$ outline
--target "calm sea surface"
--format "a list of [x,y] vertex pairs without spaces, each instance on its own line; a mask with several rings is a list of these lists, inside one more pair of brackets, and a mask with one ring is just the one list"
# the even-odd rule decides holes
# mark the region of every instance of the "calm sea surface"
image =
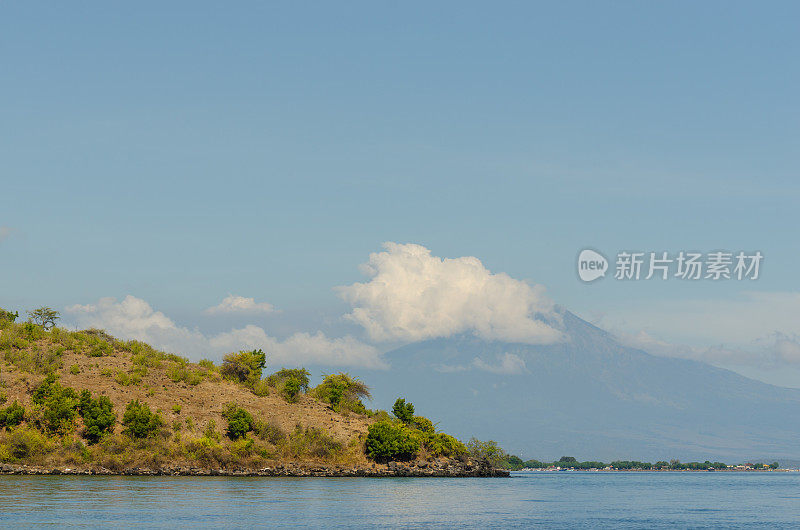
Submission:
[[418,526],[441,527],[611,527],[616,528],[707,527],[790,527],[800,525],[800,473],[616,473],[564,472],[519,474],[506,479],[366,479],[358,478],[326,479],[304,478],[70,477],[0,476],[0,525],[7,527],[43,525],[166,527],[241,527],[270,526],[333,527]]

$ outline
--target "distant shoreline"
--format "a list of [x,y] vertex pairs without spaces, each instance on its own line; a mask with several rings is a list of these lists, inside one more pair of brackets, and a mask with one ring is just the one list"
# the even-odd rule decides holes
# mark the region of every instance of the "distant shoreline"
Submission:
[[714,473],[712,472],[724,473],[800,473],[800,469],[712,469],[708,470],[704,469],[609,469],[593,468],[585,469],[563,468],[548,468],[546,469],[528,468],[512,471],[515,473],[551,473],[574,472],[589,472],[640,473],[644,472],[661,473]]

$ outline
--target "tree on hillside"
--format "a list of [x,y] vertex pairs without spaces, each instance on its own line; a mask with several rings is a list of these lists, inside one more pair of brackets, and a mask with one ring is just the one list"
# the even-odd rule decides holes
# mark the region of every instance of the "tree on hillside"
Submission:
[[261,379],[262,371],[266,364],[266,357],[263,351],[259,349],[250,351],[241,351],[238,353],[231,353],[224,356],[221,369],[221,373],[225,378],[243,383],[251,388]]
[[408,424],[412,422],[414,418],[414,407],[412,403],[406,403],[405,398],[398,398],[395,402],[392,409],[393,414],[401,421],[405,424]]
[[364,398],[372,399],[369,387],[358,378],[351,376],[347,373],[342,372],[337,374],[325,375],[323,381],[313,391],[313,395],[317,398],[331,405],[334,410],[346,409],[362,413],[365,409],[362,400]]
[[41,326],[46,330],[52,329],[54,327],[56,322],[60,317],[59,313],[51,308],[43,306],[33,311],[28,311],[29,321],[33,323]]

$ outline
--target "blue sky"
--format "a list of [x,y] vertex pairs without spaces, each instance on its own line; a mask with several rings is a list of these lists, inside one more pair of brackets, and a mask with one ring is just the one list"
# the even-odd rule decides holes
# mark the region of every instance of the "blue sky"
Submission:
[[[646,331],[660,340],[698,347],[757,341],[776,331],[793,337],[800,329],[782,321],[749,326],[752,312],[795,310],[797,249],[793,227],[798,223],[800,83],[797,3],[696,2],[422,3],[188,3],[16,3],[0,7],[1,110],[0,121],[0,225],[11,229],[0,243],[2,305],[14,308],[91,304],[104,297],[136,296],[184,327],[218,333],[251,321],[279,338],[301,331],[364,337],[360,327],[340,317],[351,309],[332,288],[366,280],[357,267],[386,241],[420,244],[442,257],[477,256],[489,270],[546,286],[549,297],[577,313],[625,334]],[[618,250],[760,250],[766,258],[758,282],[578,282],[574,259],[587,245],[613,255]],[[202,312],[232,293],[274,305],[282,313],[216,319]],[[800,371],[751,364],[740,371],[782,384],[800,386]],[[752,304],[749,291],[770,294],[788,302]],[[666,318],[691,307],[691,321]],[[744,327],[752,337],[728,337]]]

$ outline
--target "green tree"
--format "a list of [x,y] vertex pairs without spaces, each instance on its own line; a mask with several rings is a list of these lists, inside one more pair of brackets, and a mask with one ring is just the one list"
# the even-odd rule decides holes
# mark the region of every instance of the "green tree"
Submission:
[[497,442],[492,440],[486,441],[481,441],[476,438],[472,438],[467,444],[467,449],[474,458],[488,461],[493,467],[498,467],[507,457],[507,456],[504,450],[498,446]]
[[380,421],[369,426],[366,441],[366,450],[368,455],[375,460],[383,460],[396,459],[403,460],[413,458],[420,449],[420,440],[418,434],[413,430],[401,425],[397,425],[388,421]]
[[29,321],[33,323],[41,326],[46,330],[52,329],[55,326],[56,322],[60,317],[59,313],[51,308],[43,306],[33,311],[28,311]]
[[0,428],[19,425],[25,419],[25,408],[16,401],[6,408],[0,408]]
[[137,400],[134,400],[128,403],[122,420],[123,432],[131,437],[140,439],[149,437],[155,434],[164,425],[164,421],[157,412],[152,412],[148,405]]
[[405,399],[399,397],[395,402],[392,409],[393,414],[401,421],[405,424],[408,424],[412,422],[414,418],[414,407],[412,403],[406,403]]
[[342,373],[328,375],[324,377],[323,381],[313,391],[313,396],[324,402],[329,403],[334,410],[346,409],[359,413],[367,413],[362,401],[363,398],[371,398],[370,388],[359,379],[351,376],[347,373],[341,372]]
[[71,388],[62,386],[58,381],[56,375],[51,373],[33,390],[32,397],[35,407],[36,422],[46,431],[53,434],[62,434],[70,430],[78,413],[79,400],[76,391]]
[[253,429],[253,418],[251,414],[244,409],[232,403],[228,403],[223,410],[223,416],[226,420],[228,424],[226,429],[226,433],[230,439],[235,440],[243,437]]
[[113,404],[107,396],[101,396],[97,399],[92,398],[89,390],[83,390],[80,395],[79,408],[85,428],[84,435],[90,443],[96,443],[105,435],[111,433],[116,422],[116,417],[113,411]]
[[300,384],[300,392],[307,392],[309,389],[310,377],[310,373],[307,369],[303,368],[290,369],[282,368],[282,369],[272,374],[266,379],[268,384],[273,387],[280,389],[290,379],[296,379]]

